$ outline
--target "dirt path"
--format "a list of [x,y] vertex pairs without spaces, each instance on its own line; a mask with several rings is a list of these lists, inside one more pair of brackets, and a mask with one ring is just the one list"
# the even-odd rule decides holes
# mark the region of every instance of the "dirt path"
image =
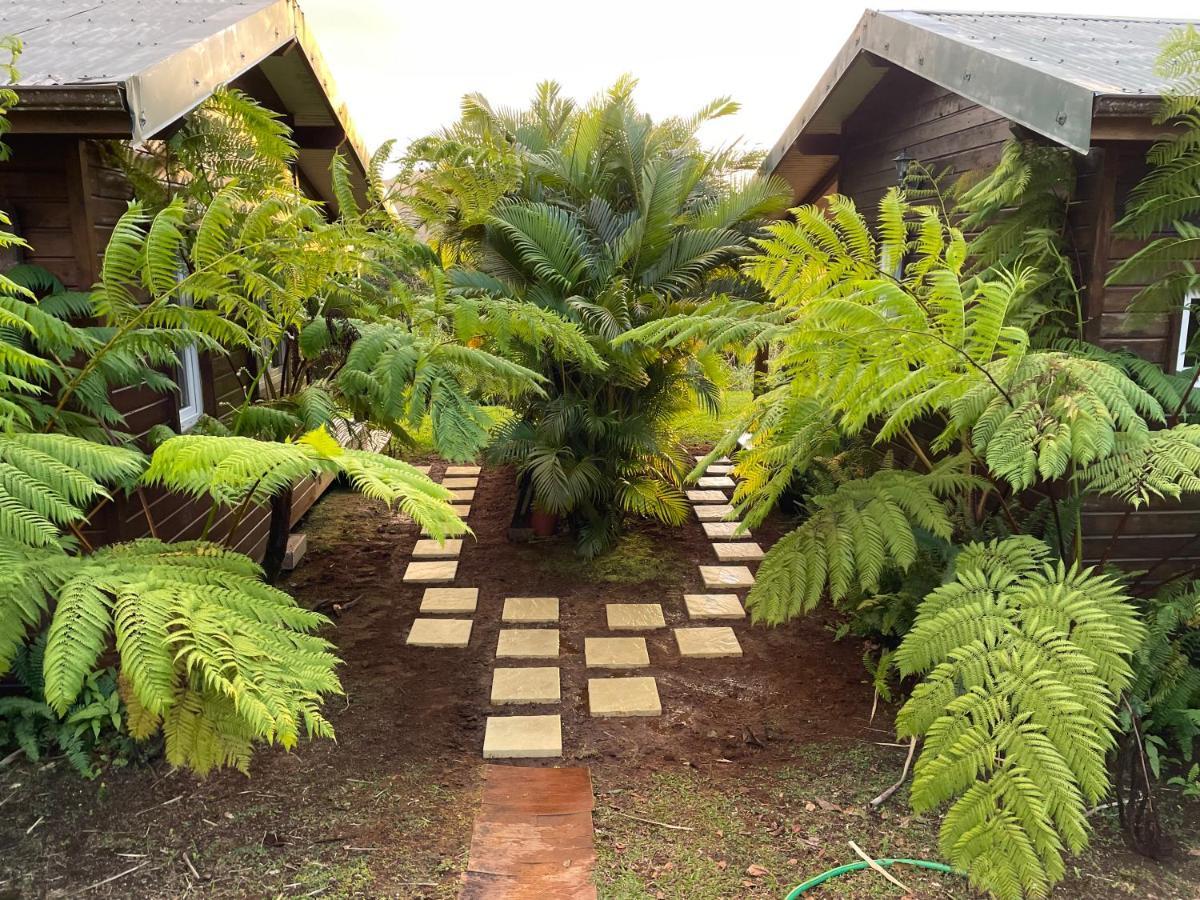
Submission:
[[[478,539],[464,546],[456,583],[481,589],[470,647],[465,651],[413,651],[404,644],[424,590],[401,581],[419,529],[350,493],[334,491],[313,509],[305,523],[310,553],[286,585],[306,606],[338,601],[331,637],[338,645],[346,696],[328,704],[338,739],[256,754],[250,778],[228,772],[200,781],[161,762],[110,769],[93,783],[80,779],[61,762],[0,768],[0,898],[66,897],[116,875],[86,897],[156,898],[199,897],[455,898],[460,890],[485,769],[481,752],[504,596],[561,597],[563,760],[523,764],[589,767],[595,792],[596,885],[601,898],[776,898],[791,884],[848,859],[847,839],[896,855],[937,856],[936,818],[911,815],[903,795],[877,814],[864,812],[865,802],[896,779],[905,751],[892,745],[891,710],[882,707],[871,722],[872,694],[861,665],[862,645],[852,638],[834,641],[830,616],[816,615],[777,629],[741,627],[742,659],[683,660],[669,629],[687,624],[682,596],[703,590],[697,568],[713,551],[696,520],[677,530],[637,526],[615,555],[588,567],[578,562],[566,541],[514,546],[503,537],[516,492],[510,471],[484,469],[469,517]],[[605,603],[662,602],[667,627],[647,635],[664,714],[656,718],[593,719],[588,716],[583,637],[607,632]],[[1097,816],[1097,850],[1071,863],[1073,876],[1055,897],[1191,898],[1200,879],[1200,828],[1194,806],[1180,807],[1171,824],[1182,843],[1174,862],[1158,865],[1125,852],[1106,814]],[[844,879],[815,896],[881,897],[887,890],[868,879]],[[770,523],[755,534],[765,548],[778,535],[783,523]],[[686,827],[687,832],[639,822],[629,815]]]

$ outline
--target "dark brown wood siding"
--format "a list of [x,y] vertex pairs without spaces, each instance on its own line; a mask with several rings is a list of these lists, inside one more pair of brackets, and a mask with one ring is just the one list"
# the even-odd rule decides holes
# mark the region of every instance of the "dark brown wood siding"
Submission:
[[[840,160],[836,174],[836,187],[872,218],[882,196],[898,181],[894,159],[902,150],[936,172],[946,172],[951,182],[965,175],[980,174],[995,165],[1005,142],[1011,138],[1013,125],[1007,118],[908,72],[896,69],[889,72],[843,125]],[[1125,198],[1145,172],[1146,143],[1128,141],[1100,143],[1086,159],[1081,159],[1070,223],[1077,256],[1089,340],[1110,349],[1126,348],[1170,369],[1174,365],[1179,326],[1178,314],[1147,319],[1130,316],[1128,306],[1139,285],[1108,287],[1103,283],[1112,267],[1135,251],[1142,243],[1112,236],[1112,225],[1124,212]],[[1130,516],[1108,559],[1130,571],[1152,569],[1147,585],[1200,567],[1200,498],[1190,497],[1183,502],[1160,501]],[[1083,513],[1084,554],[1091,562],[1102,558],[1124,514],[1124,508],[1112,502],[1091,503]]]
[[852,198],[860,209],[872,215],[888,189],[897,184],[895,157],[903,151],[938,173],[945,171],[952,180],[971,172],[978,172],[995,164],[1005,141],[1011,136],[1009,121],[1000,115],[906,71],[893,68],[842,127],[842,151],[837,176],[839,192]]
[[[12,135],[6,139],[13,151],[13,159],[0,165],[0,208],[13,217],[13,229],[32,245],[19,255],[21,260],[46,267],[71,290],[88,290],[98,279],[102,256],[114,226],[132,197],[132,190],[120,171],[110,163],[99,144],[64,136]],[[166,541],[198,538],[203,531],[210,504],[152,489],[128,497],[120,497],[97,512],[85,537],[94,544],[135,539],[155,533]],[[173,394],[160,394],[142,387],[132,386],[114,391],[113,402],[126,418],[125,430],[140,439],[152,427],[161,423],[178,428],[177,400]],[[244,351],[225,357],[205,358],[202,365],[205,412],[222,418],[244,398],[243,377],[237,373],[250,362]],[[265,548],[269,509],[256,507],[242,512],[237,534],[230,543],[243,552],[260,559]],[[320,496],[330,480],[307,480],[297,486],[291,519],[294,525]],[[231,509],[219,509],[208,534],[211,538],[225,541],[238,513]]]

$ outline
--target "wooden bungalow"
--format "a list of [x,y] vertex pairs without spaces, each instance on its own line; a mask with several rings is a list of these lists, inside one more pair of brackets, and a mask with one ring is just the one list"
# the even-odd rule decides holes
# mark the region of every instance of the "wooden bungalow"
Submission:
[[[1039,14],[867,11],[765,160],[764,169],[789,181],[797,204],[812,203],[833,192],[851,197],[862,210],[873,210],[910,158],[953,177],[992,168],[1015,131],[1069,148],[1079,154],[1078,181],[1070,217],[1079,264],[1088,339],[1107,348],[1127,348],[1173,372],[1196,362],[1185,351],[1197,327],[1182,296],[1178,312],[1149,322],[1130,319],[1126,311],[1136,286],[1105,287],[1107,273],[1138,246],[1111,233],[1129,192],[1144,172],[1146,151],[1163,130],[1152,123],[1166,85],[1154,65],[1166,37],[1189,21]],[[1131,569],[1150,568],[1169,555],[1173,561],[1156,569],[1155,578],[1200,566],[1200,502],[1159,504],[1130,518],[1113,560]],[[1094,557],[1107,544],[1122,514],[1115,507],[1098,505],[1084,514],[1085,552]]]
[[[99,150],[99,141],[118,139],[140,144],[164,136],[220,86],[233,85],[286,117],[299,148],[295,177],[306,193],[336,209],[328,167],[336,150],[346,150],[358,188],[365,190],[366,154],[295,0],[176,0],[170,4],[140,0],[6,0],[0,9],[0,34],[18,36],[25,46],[19,61],[18,104],[11,113],[11,160],[0,164],[0,207],[12,216],[15,230],[31,244],[23,260],[47,268],[71,290],[87,290],[97,281],[99,263],[112,228],[133,194],[130,186]],[[139,435],[160,422],[184,432],[203,413],[219,416],[245,395],[239,372],[249,361],[241,356],[211,356],[193,351],[180,358],[178,395],[128,387],[113,397],[131,432]],[[102,541],[128,540],[148,534],[150,517],[164,541],[197,537],[208,506],[161,492],[150,493],[147,511],[140,502],[123,499],[103,510],[95,523]],[[267,540],[268,509],[244,517],[235,546],[260,558]],[[294,525],[329,483],[308,482],[293,490],[291,519]],[[212,534],[223,536],[220,521]]]

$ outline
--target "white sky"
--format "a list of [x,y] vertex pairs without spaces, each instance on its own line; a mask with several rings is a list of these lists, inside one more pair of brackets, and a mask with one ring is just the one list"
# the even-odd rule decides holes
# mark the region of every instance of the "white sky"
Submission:
[[[689,113],[716,96],[730,95],[742,105],[741,113],[709,124],[702,136],[713,145],[743,137],[748,146],[771,147],[854,28],[864,9],[832,0],[750,0],[732,4],[726,0],[330,0],[299,0],[355,123],[370,150],[387,138],[398,138],[399,147],[457,118],[460,96],[478,90],[498,105],[524,105],[539,80],[559,80],[567,94],[584,100],[609,85],[624,71],[639,78],[638,102],[654,118]],[[1197,0],[1154,0],[1140,5],[1127,0],[993,0],[986,2],[931,0],[930,9],[1063,12],[1174,18],[1200,17]]]

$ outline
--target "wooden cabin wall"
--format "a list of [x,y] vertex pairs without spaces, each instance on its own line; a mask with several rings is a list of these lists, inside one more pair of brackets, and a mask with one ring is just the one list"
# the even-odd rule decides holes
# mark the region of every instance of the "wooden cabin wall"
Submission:
[[842,124],[842,151],[837,176],[838,191],[854,200],[859,209],[873,218],[882,197],[898,182],[894,158],[903,151],[935,172],[947,171],[951,183],[966,173],[983,171],[997,163],[1004,142],[1011,137],[1009,121],[996,113],[904,70],[892,69],[854,113]]
[[[997,163],[1004,143],[1012,137],[1012,123],[1004,117],[907,71],[893,68],[843,125],[837,181],[839,192],[850,197],[872,218],[881,198],[897,181],[894,159],[902,150],[937,172],[947,170],[951,180],[984,172]],[[1081,164],[1070,223],[1079,263],[1088,339],[1108,349],[1127,349],[1169,368],[1173,365],[1179,325],[1178,314],[1142,321],[1128,315],[1128,305],[1139,285],[1109,287],[1103,284],[1111,268],[1136,250],[1142,243],[1112,236],[1112,225],[1124,212],[1125,198],[1144,173],[1147,143],[1112,142],[1099,145]],[[1152,569],[1148,585],[1200,567],[1200,497],[1181,502],[1159,501],[1129,517],[1108,559],[1130,571]],[[1124,507],[1104,500],[1089,503],[1082,516],[1085,558],[1095,563],[1104,555],[1124,513]]]
[[[132,189],[118,168],[108,162],[99,144],[69,136],[11,135],[5,139],[13,151],[12,159],[0,165],[0,209],[13,216],[13,230],[32,245],[17,257],[4,260],[5,267],[19,261],[40,265],[55,274],[69,290],[88,290],[98,279],[103,253],[116,222],[132,197]],[[84,536],[94,545],[139,538],[154,534],[166,541],[192,539],[201,535],[210,504],[158,490],[147,490],[131,498],[119,498],[99,511]],[[252,361],[244,351],[228,357],[203,357],[201,366],[205,412],[222,418],[244,398],[244,370]],[[139,438],[158,423],[178,428],[177,397],[136,386],[116,389],[111,400],[126,417],[126,430]],[[265,549],[269,512],[265,507],[244,511],[233,545],[240,551],[260,559]],[[329,479],[298,484],[291,517],[294,524],[319,497]],[[238,514],[233,510],[221,509],[210,531],[210,537],[224,541]]]

